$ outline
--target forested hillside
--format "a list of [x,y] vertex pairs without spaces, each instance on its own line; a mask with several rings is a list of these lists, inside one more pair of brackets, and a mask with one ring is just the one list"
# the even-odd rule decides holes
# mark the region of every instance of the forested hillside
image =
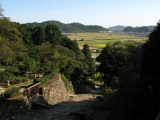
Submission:
[[123,31],[124,32],[150,32],[151,30],[146,27],[134,27],[136,28],[132,27],[128,26],[130,27],[126,27]]
[[144,26],[136,27],[128,26],[116,25],[118,26],[113,26],[106,29],[113,31],[118,31],[131,32],[149,32],[154,30],[155,26]]
[[[85,91],[85,87],[86,81],[88,76],[92,76],[95,70],[94,62],[91,58],[90,52],[88,47],[84,46],[83,52],[81,52],[76,41],[71,40],[65,36],[63,36],[61,32],[57,26],[50,24],[43,27],[42,26],[28,27],[27,25],[14,23],[8,18],[3,15],[3,11],[1,9],[0,14],[0,83],[5,85],[8,81],[11,85],[27,81],[29,79],[26,75],[27,72],[36,73],[40,73],[44,75],[44,76],[49,75],[53,73],[58,69],[60,73],[64,76],[67,81],[72,81],[75,87],[78,86],[80,87],[76,90],[79,92]],[[34,79],[34,81],[39,81],[38,79]]]
[[126,27],[127,26],[118,25],[117,26],[113,26],[106,29],[113,31],[123,31]]
[[[96,61],[93,59],[88,45],[84,43],[82,51],[80,50],[76,40],[71,40],[62,34],[61,30],[64,32],[95,32],[101,30],[105,30],[104,28],[97,26],[86,26],[76,23],[63,25],[61,22],[45,22],[41,24],[37,23],[31,24],[20,24],[13,22],[8,18],[3,15],[3,10],[0,8],[0,85],[8,87],[19,83],[23,83],[33,77],[33,83],[39,82],[44,83],[56,73],[59,72],[62,74],[62,79],[64,79],[66,84],[73,83],[73,87],[76,93],[87,93],[87,85],[92,85],[94,90],[97,88],[94,86],[98,84],[101,91],[97,93],[105,95],[100,99],[99,104],[93,104],[92,109],[100,109],[98,112],[103,120],[103,115],[107,114],[108,116],[107,120],[154,120],[159,112],[160,110],[160,77],[159,73],[160,63],[160,22],[150,34],[147,41],[143,44],[135,44],[120,41],[112,43],[108,43],[98,54]],[[128,32],[150,32],[146,27],[136,28],[128,27],[123,31]],[[28,72],[34,74],[36,73],[44,75],[41,79],[26,75]],[[79,102],[82,104],[86,99],[82,99],[83,101],[77,101],[72,104],[74,109],[74,104]],[[79,118],[86,118],[85,114],[81,113]],[[93,90],[93,92],[90,98],[96,97]],[[19,89],[13,89],[13,92],[18,91],[19,93]],[[70,115],[75,114],[73,110]],[[38,108],[37,112],[42,113]],[[98,118],[99,114],[94,115]],[[7,93],[12,94],[12,91]],[[54,107],[50,109],[54,110]],[[102,110],[104,114],[101,114]],[[99,64],[96,65],[95,62]]]
[[45,27],[50,24],[58,26],[61,31],[65,33],[71,33],[86,32],[93,32],[106,31],[106,29],[100,26],[94,25],[89,25],[87,26],[79,23],[75,23],[65,24],[58,21],[47,21],[40,23],[35,23],[37,22],[33,23],[26,23],[26,25],[31,27],[40,26]]

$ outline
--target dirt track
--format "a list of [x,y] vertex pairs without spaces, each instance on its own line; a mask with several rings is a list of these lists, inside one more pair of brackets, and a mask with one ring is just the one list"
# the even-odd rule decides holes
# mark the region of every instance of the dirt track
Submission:
[[48,109],[35,109],[30,112],[29,112],[22,116],[22,115],[13,116],[7,120],[11,120],[43,120],[83,120],[86,116],[90,114],[90,108],[97,100],[97,95],[89,94],[80,94],[76,96],[75,96],[70,99],[70,101],[62,103],[55,105]]

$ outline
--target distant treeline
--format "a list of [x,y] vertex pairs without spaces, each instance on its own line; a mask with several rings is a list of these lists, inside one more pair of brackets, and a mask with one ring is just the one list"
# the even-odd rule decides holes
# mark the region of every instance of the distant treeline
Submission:
[[116,25],[118,26],[113,26],[106,29],[113,31],[117,31],[130,32],[150,32],[154,30],[155,26],[146,26],[136,27],[128,26]]
[[135,27],[135,28],[130,26],[128,27],[127,27],[122,31],[125,32],[150,32],[152,30],[150,30],[146,27]]
[[79,23],[75,23],[65,24],[58,21],[44,21],[46,22],[38,23],[37,22],[31,23],[26,23],[27,26],[32,27],[39,26],[46,27],[46,26],[51,24],[54,25],[58,26],[58,28],[63,32],[68,33],[72,33],[87,32],[93,32],[106,31],[107,29],[100,26],[95,25],[91,25],[87,26]]

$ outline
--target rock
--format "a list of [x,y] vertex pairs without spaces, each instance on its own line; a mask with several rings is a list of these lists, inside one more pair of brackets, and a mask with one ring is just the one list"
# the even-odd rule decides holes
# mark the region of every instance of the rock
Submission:
[[63,82],[61,78],[61,74],[59,72],[56,76],[51,79],[42,87],[43,91],[43,97],[46,101],[47,103],[52,105],[56,104],[60,102],[69,100],[69,96],[66,88],[64,83]]
[[26,89],[25,88],[21,88],[19,91],[19,93],[23,95],[23,94]]

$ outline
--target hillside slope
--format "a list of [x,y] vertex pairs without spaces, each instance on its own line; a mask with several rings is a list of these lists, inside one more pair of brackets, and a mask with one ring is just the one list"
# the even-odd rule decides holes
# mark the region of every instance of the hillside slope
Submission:
[[113,26],[108,28],[108,30],[115,31],[123,31],[126,27],[127,26],[118,25],[117,26]]
[[144,26],[136,27],[128,26],[116,25],[118,26],[113,26],[106,29],[113,31],[118,31],[131,32],[136,32],[134,31],[139,32],[148,32],[152,31],[155,27],[156,26]]
[[75,23],[65,24],[58,21],[44,21],[46,22],[38,23],[37,22],[31,23],[27,23],[25,24],[31,27],[39,26],[43,26],[44,27],[50,24],[52,24],[57,25],[62,32],[69,33],[74,33],[79,32],[77,33],[82,32],[93,32],[106,31],[106,28],[101,27],[103,26],[91,25],[84,25],[79,23]]

